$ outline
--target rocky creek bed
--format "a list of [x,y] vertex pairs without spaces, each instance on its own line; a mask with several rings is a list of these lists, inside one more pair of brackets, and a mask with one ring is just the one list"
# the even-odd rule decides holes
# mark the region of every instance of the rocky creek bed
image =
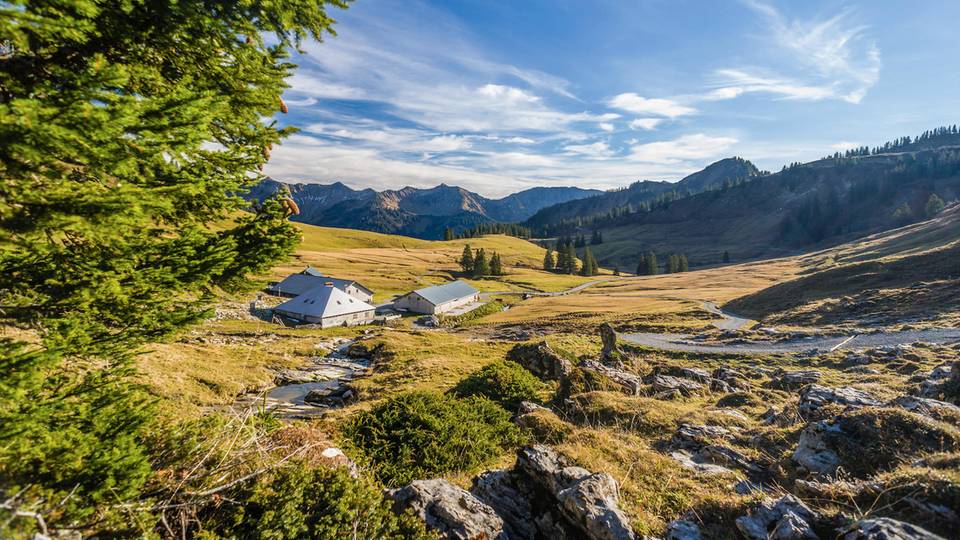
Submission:
[[329,342],[318,344],[318,348],[329,351],[327,355],[314,357],[306,364],[298,368],[280,370],[274,379],[275,386],[262,392],[252,392],[240,397],[234,404],[234,408],[244,409],[253,408],[266,410],[285,420],[306,419],[321,416],[331,408],[342,406],[354,397],[348,382],[368,374],[370,359],[362,348],[354,348],[355,340],[340,338]]

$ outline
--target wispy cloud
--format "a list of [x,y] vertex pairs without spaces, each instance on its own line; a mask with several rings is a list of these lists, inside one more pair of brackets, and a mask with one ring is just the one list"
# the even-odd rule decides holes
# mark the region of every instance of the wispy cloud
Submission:
[[745,4],[761,16],[766,28],[766,39],[788,55],[791,65],[787,66],[795,76],[769,75],[782,70],[766,69],[758,72],[755,68],[740,68],[719,70],[716,74],[721,80],[716,88],[705,97],[712,100],[731,99],[747,93],[768,93],[791,99],[818,100],[832,98],[858,104],[879,79],[881,64],[880,50],[869,36],[868,27],[854,23],[855,13],[851,10],[843,10],[828,18],[811,20],[791,19],[769,4],[758,0],[744,0]]
[[738,142],[736,138],[719,136],[711,136],[700,133],[681,137],[673,140],[639,144],[633,146],[627,159],[640,162],[662,164],[675,164],[691,160],[702,160],[721,156],[731,147]]
[[636,130],[642,130],[651,131],[656,129],[656,127],[662,123],[663,119],[659,118],[636,118],[629,123],[629,128]]

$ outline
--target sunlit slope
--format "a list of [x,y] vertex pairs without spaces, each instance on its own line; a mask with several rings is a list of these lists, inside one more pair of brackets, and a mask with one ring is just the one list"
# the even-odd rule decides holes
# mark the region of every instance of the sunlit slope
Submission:
[[493,251],[501,255],[506,275],[497,280],[468,280],[483,291],[520,291],[527,290],[556,291],[575,286],[591,279],[539,271],[544,257],[544,249],[526,240],[500,235],[491,235],[480,238],[446,241],[431,241],[371,232],[296,224],[303,234],[303,240],[291,261],[274,269],[270,277],[276,279],[309,265],[335,277],[355,279],[376,292],[375,301],[384,301],[396,294],[461,277],[458,261],[466,244],[475,249],[484,249],[489,256]]
[[955,321],[960,307],[960,205],[954,205],[931,220],[876,235],[798,258],[807,274],[794,280],[773,286],[730,302],[726,307],[739,314],[774,322],[788,322],[808,324],[889,323],[908,321]]

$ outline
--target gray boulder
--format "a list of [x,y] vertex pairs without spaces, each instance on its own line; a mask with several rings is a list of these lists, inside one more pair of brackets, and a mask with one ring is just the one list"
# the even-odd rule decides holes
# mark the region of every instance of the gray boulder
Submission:
[[946,540],[946,539],[914,525],[888,518],[872,518],[858,521],[851,527],[843,531],[843,540]]
[[617,333],[611,324],[606,322],[600,325],[600,334],[602,343],[601,362],[618,369],[623,369],[623,363],[624,353],[619,346]]
[[571,362],[554,351],[545,341],[534,344],[521,344],[514,347],[507,353],[507,359],[516,362],[542,380],[559,380],[568,375],[573,369]]
[[706,444],[716,440],[733,440],[733,435],[728,429],[721,426],[711,426],[703,425],[681,424],[675,433],[672,440],[673,444],[682,448],[699,448]]
[[850,387],[829,388],[815,384],[811,384],[803,388],[800,392],[799,412],[805,416],[813,414],[820,408],[828,404],[838,404],[850,407],[879,406],[880,402],[867,392]]
[[505,470],[483,472],[474,479],[471,493],[495,510],[505,523],[504,528],[511,540],[535,539],[537,532],[537,527],[534,518],[534,511],[531,504],[533,497],[530,489],[526,488],[522,482],[517,481],[515,473]]
[[442,479],[418,480],[402,488],[387,491],[387,496],[394,500],[394,511],[399,512],[410,510],[424,521],[429,528],[439,533],[442,538],[452,540],[509,540],[502,518],[489,506],[470,493]]
[[894,407],[900,407],[912,412],[938,420],[947,421],[955,421],[960,418],[960,407],[951,403],[932,399],[912,396],[902,396],[891,401],[887,406]]
[[768,500],[762,502],[747,515],[737,518],[735,522],[737,529],[749,540],[814,540],[819,539],[811,526],[818,521],[819,517],[798,499],[789,494],[776,501]]

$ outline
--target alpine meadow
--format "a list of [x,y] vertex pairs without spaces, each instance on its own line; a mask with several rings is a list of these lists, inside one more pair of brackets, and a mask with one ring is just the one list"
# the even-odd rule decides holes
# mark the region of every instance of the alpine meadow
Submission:
[[0,538],[16,540],[148,539],[741,540],[955,539],[960,529],[960,131],[957,126],[960,45],[954,36],[960,5],[942,0],[921,3],[736,0],[721,2],[445,2],[437,0],[15,0],[0,2]]

